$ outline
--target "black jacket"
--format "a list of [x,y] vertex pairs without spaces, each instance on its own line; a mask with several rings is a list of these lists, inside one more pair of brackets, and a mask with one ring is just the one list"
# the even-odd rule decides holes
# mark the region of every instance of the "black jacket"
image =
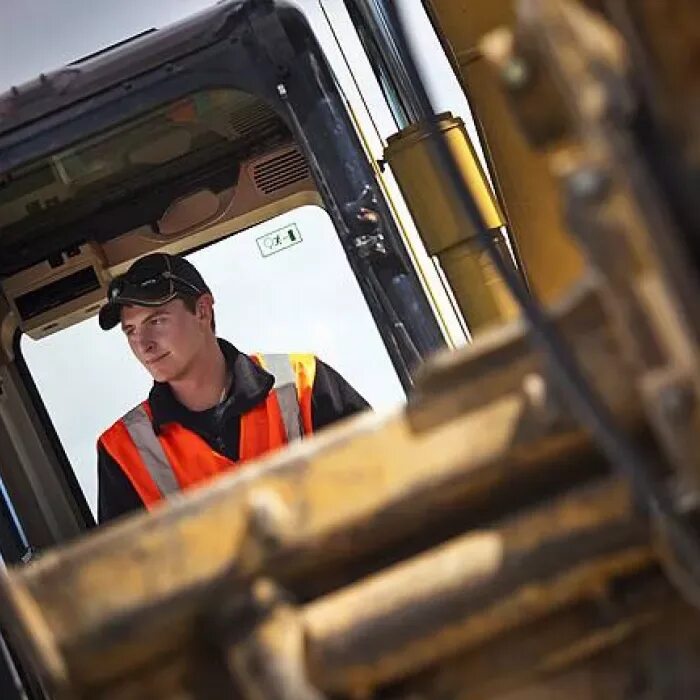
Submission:
[[[228,396],[219,406],[200,412],[191,411],[176,400],[168,384],[155,383],[149,394],[149,401],[152,409],[154,431],[158,434],[160,427],[167,423],[176,422],[199,435],[216,451],[234,461],[238,459],[241,415],[262,402],[269,393],[275,378],[228,342],[221,340],[219,342],[233,377],[231,389]],[[367,402],[331,367],[317,359],[316,373],[312,390],[312,422],[315,431],[369,407]],[[144,505],[131,483],[118,464],[98,442],[98,521],[102,523],[132,511],[143,509]]]

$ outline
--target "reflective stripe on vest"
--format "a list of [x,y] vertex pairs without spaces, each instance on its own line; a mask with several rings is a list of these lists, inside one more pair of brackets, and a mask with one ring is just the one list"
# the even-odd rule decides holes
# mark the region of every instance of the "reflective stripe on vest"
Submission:
[[100,440],[107,451],[119,464],[146,506],[151,507],[168,495],[201,482],[220,472],[229,470],[248,460],[252,459],[312,432],[311,407],[311,396],[315,372],[315,356],[296,355],[258,355],[251,358],[276,377],[273,389],[262,403],[241,416],[241,431],[238,462],[234,462],[211,449],[202,438],[178,424],[165,424],[159,437],[154,433],[148,401],[133,409],[101,436]]
[[290,356],[280,354],[258,355],[264,368],[276,378],[273,388],[275,390],[285,431],[287,442],[301,438],[303,434],[299,401],[296,383],[296,374]]
[[139,453],[145,467],[160,493],[162,498],[181,490],[172,468],[165,455],[163,448],[154,431],[151,419],[143,404],[128,412],[122,419],[127,431]]

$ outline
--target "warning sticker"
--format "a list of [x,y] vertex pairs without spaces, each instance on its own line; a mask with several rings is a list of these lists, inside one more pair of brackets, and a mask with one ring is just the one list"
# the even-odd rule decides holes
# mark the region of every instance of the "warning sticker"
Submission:
[[274,254],[282,251],[302,242],[302,238],[296,224],[292,224],[284,228],[279,229],[264,235],[255,240],[263,257],[267,257]]

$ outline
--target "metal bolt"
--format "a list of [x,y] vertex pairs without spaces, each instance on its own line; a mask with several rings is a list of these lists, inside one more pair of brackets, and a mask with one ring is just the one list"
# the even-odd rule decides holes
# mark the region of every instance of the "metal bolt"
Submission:
[[254,581],[251,592],[253,599],[259,608],[264,610],[271,609],[276,602],[281,598],[281,593],[277,585],[269,579],[265,578],[259,578]]
[[531,76],[531,71],[529,66],[525,60],[519,56],[513,56],[506,62],[501,71],[501,76],[503,81],[510,90],[519,90],[525,87],[529,81]]
[[607,193],[609,189],[609,181],[607,176],[600,169],[593,167],[580,167],[571,173],[568,177],[568,187],[571,193],[575,198],[588,201],[592,201],[601,200]]
[[380,217],[378,213],[374,210],[370,209],[366,207],[361,207],[356,214],[356,219],[365,223],[373,225],[376,225],[380,223]]
[[522,387],[523,391],[539,420],[544,427],[551,427],[555,426],[562,416],[561,410],[553,395],[545,377],[538,373],[528,373],[523,379]]

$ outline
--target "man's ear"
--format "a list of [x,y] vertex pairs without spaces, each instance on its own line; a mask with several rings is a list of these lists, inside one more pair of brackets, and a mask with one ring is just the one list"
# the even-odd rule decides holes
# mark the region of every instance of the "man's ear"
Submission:
[[197,317],[203,319],[210,320],[212,316],[214,300],[212,294],[203,294],[197,299],[196,308]]

